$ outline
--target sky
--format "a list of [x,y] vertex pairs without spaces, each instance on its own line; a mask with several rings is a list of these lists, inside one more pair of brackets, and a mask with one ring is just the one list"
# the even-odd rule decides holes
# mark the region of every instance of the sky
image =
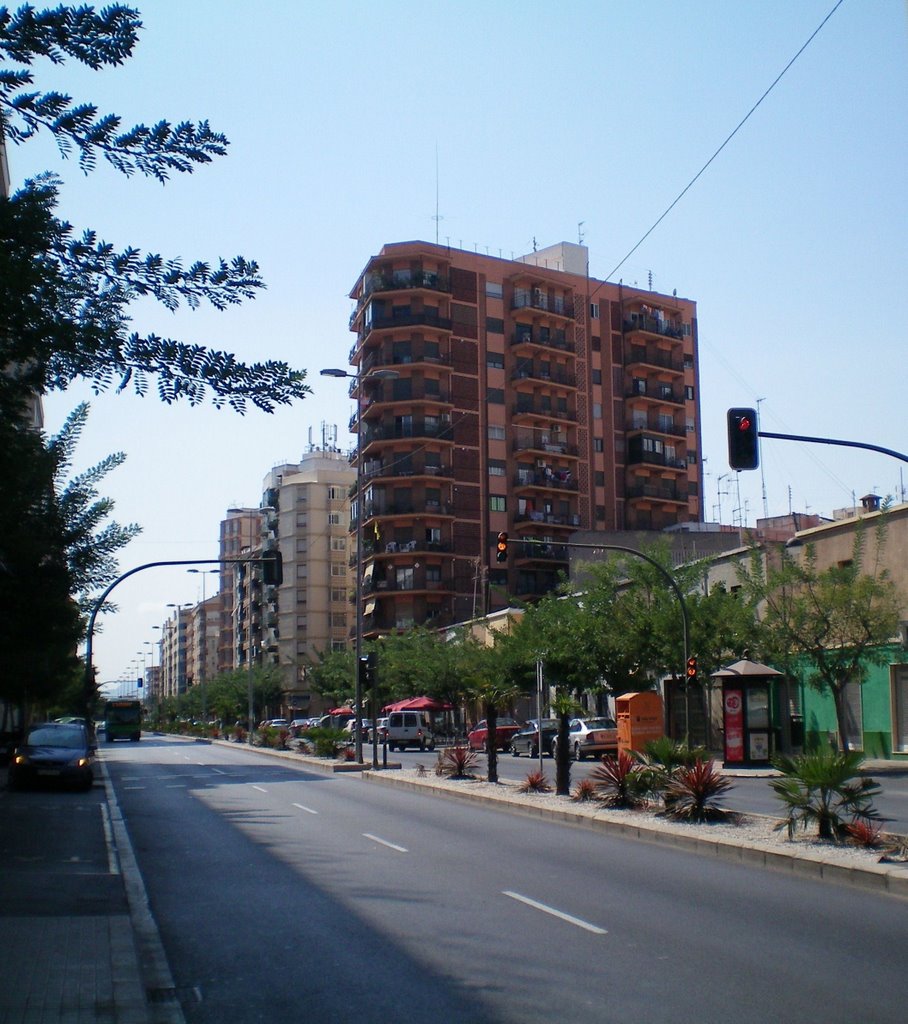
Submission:
[[[104,164],[87,177],[46,138],[10,151],[12,185],[47,169],[62,176],[61,216],[115,244],[193,260],[241,255],[257,260],[268,287],[256,300],[222,313],[209,309],[173,313],[144,301],[134,309],[134,328],[233,352],[242,360],[279,359],[308,370],[312,396],[274,414],[161,404],[153,395],[95,394],[83,384],[45,398],[46,430],[54,434],[80,400],[90,400],[91,413],[76,454],[77,470],[121,450],[128,460],[101,483],[119,522],[140,524],[144,532],[120,553],[122,572],[149,561],[217,557],[218,526],[228,507],[260,504],[263,478],[274,465],[296,461],[325,424],[336,425],[340,446],[350,446],[347,382],[319,376],[319,368],[348,366],[350,290],[369,258],[388,242],[422,239],[511,258],[564,240],[588,245],[591,276],[682,295],[697,301],[706,520],[753,525],[758,518],[796,511],[829,515],[870,491],[899,498],[908,481],[908,464],[868,451],[763,439],[760,472],[733,474],[728,467],[724,416],[731,406],[757,406],[762,430],[858,441],[908,452],[904,415],[908,222],[908,15],[900,0],[662,0],[472,0],[419,6],[394,0],[320,3],[279,0],[149,0],[138,4],[145,29],[132,59],[114,70],[35,64],[36,82],[121,115],[125,124],[207,119],[230,139],[229,155],[166,184],[121,176]],[[94,657],[105,682],[133,676],[173,605],[202,599],[201,577],[170,567],[139,573],[114,591],[119,613],[105,618]],[[633,255],[624,259],[727,138],[835,7],[825,25],[698,180]]]

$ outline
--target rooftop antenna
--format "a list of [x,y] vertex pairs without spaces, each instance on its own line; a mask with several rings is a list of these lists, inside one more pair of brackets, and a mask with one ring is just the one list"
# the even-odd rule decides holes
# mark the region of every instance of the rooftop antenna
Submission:
[[436,230],[435,231],[435,244],[439,245],[439,221],[444,218],[439,214],[439,165],[438,144],[436,140],[435,149],[436,192],[435,203],[435,213],[432,219],[435,221]]
[[582,229],[586,221],[580,221],[577,226],[578,232],[578,244],[583,246],[584,239],[584,235]]

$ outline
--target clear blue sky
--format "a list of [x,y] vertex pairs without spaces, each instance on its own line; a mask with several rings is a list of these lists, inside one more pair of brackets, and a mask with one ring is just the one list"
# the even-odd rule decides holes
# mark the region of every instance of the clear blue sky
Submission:
[[[309,369],[314,397],[274,416],[185,407],[77,388],[46,401],[47,428],[54,432],[78,400],[92,396],[92,414],[77,457],[82,467],[122,449],[129,461],[104,482],[120,520],[142,523],[145,533],[122,554],[123,569],[151,560],[216,556],[218,524],[228,506],[258,504],[263,476],[276,463],[296,460],[322,421],[337,425],[343,446],[351,407],[344,382],[317,376],[323,366],[346,366],[350,289],[363,265],[385,242],[423,238],[510,257],[584,233],[594,277],[607,276],[724,140],[835,5],[835,0],[608,0],[563,2],[325,3],[152,0],[140,5],[145,28],[135,57],[121,68],[101,72],[36,65],[38,80],[122,115],[126,123],[206,118],[232,140],[228,157],[168,184],[119,177],[105,166],[86,178],[46,140],[10,152],[13,183],[48,168],[63,174],[62,213],[78,227],[92,226],[107,240],[189,260],[241,254],[259,261],[269,289],[253,302],[223,314],[136,307],[135,327],[233,351],[246,360],[276,357]],[[727,406],[760,404],[763,430],[832,436],[908,450],[904,421],[908,128],[908,30],[904,0],[846,0],[705,175],[614,277],[698,301],[707,519],[753,523],[765,510],[830,513],[870,490],[897,495],[902,463],[870,453],[764,440],[762,473],[728,474],[724,419]],[[198,600],[200,580],[180,570],[155,570],[126,583],[95,647],[103,680],[123,676],[172,603]]]

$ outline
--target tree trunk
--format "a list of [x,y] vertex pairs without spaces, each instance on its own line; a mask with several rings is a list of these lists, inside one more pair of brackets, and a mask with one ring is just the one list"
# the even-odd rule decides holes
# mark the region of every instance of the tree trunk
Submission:
[[570,795],[571,755],[569,733],[570,715],[564,713],[559,715],[559,719],[556,750],[556,795]]
[[498,783],[497,762],[498,758],[497,745],[497,708],[492,705],[486,705],[487,741],[487,760],[488,764],[487,781],[491,783]]
[[834,702],[840,744],[843,752],[850,752],[850,749],[846,725],[847,721],[847,704],[844,691],[844,685],[832,684],[831,689]]

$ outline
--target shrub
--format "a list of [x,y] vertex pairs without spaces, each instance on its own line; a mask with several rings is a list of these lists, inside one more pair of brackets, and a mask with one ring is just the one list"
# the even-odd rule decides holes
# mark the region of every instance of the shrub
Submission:
[[850,842],[855,845],[865,848],[877,848],[883,845],[883,840],[881,832],[882,823],[856,820],[845,825],[845,831]]
[[455,779],[470,778],[474,776],[478,761],[478,754],[467,747],[457,746],[447,748],[439,752],[435,770],[437,775]]
[[712,759],[704,761],[698,758],[692,766],[683,766],[676,769],[665,788],[665,814],[674,819],[702,822],[727,818],[730,813],[719,805],[720,798],[733,786],[729,779],[721,775]]
[[600,763],[591,773],[589,778],[593,782],[597,799],[606,806],[616,808],[636,808],[646,805],[650,786],[650,781],[646,772],[642,769],[637,760],[625,751],[619,751],[617,756],[604,755]]
[[589,802],[594,799],[596,792],[596,784],[591,778],[584,778],[579,781],[575,787],[571,795],[571,799],[576,802]]
[[786,816],[776,825],[777,829],[787,828],[790,838],[798,826],[805,829],[812,823],[816,824],[818,838],[840,841],[847,837],[847,825],[855,821],[870,822],[882,820],[871,802],[882,790],[874,780],[859,776],[863,758],[858,752],[839,752],[829,749],[796,756],[780,755],[773,759],[773,765],[783,776],[771,781],[771,787],[785,806]]
[[308,730],[306,739],[313,746],[315,755],[320,757],[335,758],[346,746],[350,736],[343,730],[326,727],[319,727]]
[[553,790],[543,771],[536,770],[528,773],[524,781],[520,785],[518,790],[522,793],[549,793]]

